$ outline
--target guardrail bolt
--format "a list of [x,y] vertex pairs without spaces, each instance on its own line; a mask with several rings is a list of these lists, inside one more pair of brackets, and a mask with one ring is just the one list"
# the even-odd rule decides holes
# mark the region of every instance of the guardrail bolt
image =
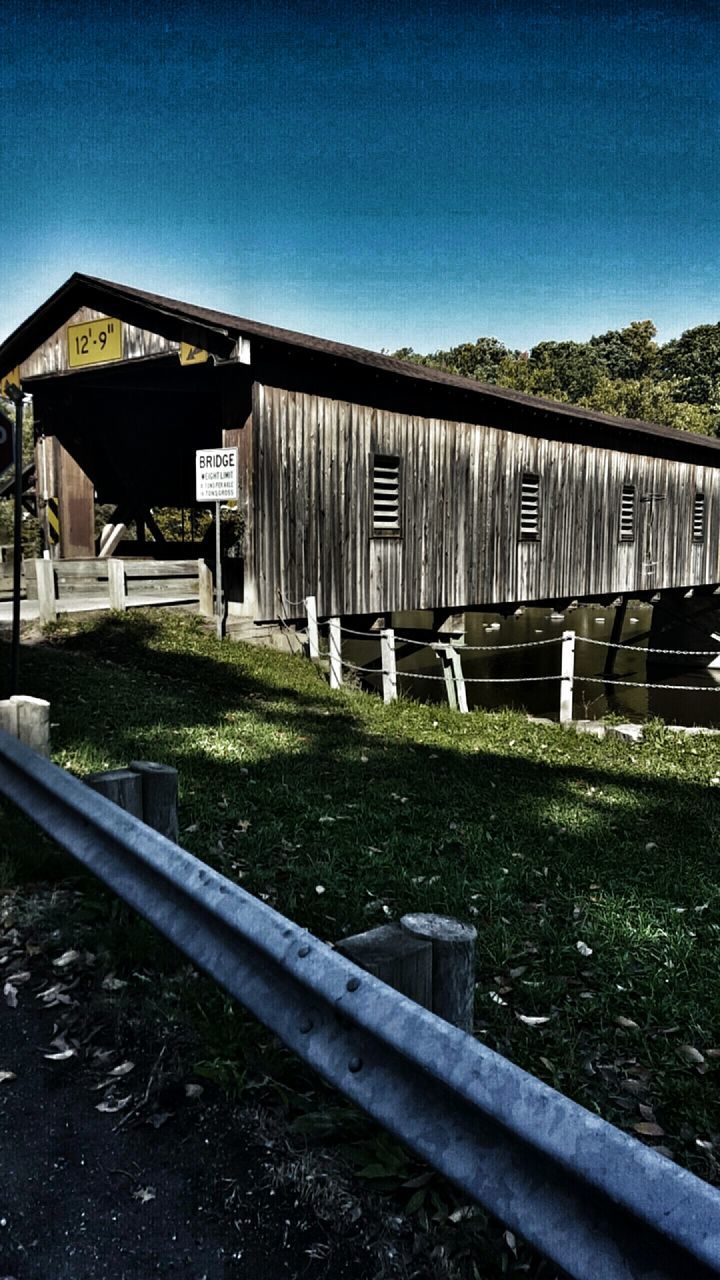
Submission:
[[351,1073],[356,1073],[360,1071],[363,1065],[362,1059],[358,1057],[353,1057],[348,1064],[348,1068]]
[[298,953],[298,957],[304,958],[310,953],[311,947],[304,945],[299,948]]
[[348,991],[352,992],[358,989],[360,985],[360,980],[356,977],[352,977],[347,981],[346,986]]

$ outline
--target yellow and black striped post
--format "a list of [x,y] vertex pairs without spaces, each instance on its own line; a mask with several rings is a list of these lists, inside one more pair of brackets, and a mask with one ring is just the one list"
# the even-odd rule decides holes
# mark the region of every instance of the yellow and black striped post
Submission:
[[47,533],[48,545],[53,548],[59,543],[60,537],[59,502],[57,497],[48,497],[46,507]]

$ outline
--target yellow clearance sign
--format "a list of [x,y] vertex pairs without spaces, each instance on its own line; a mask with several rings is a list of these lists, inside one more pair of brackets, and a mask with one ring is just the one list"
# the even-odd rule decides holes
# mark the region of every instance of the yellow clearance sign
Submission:
[[18,366],[0,378],[0,395],[7,396],[9,386],[21,387],[20,368]]
[[67,344],[68,364],[70,368],[82,367],[122,359],[123,354],[122,343],[122,323],[110,318],[102,319],[68,326],[67,335]]
[[180,364],[184,366],[192,364],[205,363],[208,359],[208,352],[192,344],[185,342],[181,342],[179,352]]

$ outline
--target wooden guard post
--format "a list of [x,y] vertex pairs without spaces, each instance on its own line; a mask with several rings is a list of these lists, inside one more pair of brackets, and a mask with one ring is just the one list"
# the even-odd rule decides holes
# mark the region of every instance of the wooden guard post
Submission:
[[476,928],[451,918],[428,913],[412,913],[401,917],[401,928],[413,937],[432,944],[432,1010],[439,1016],[468,1033],[472,1032],[474,1003]]
[[336,944],[336,949],[359,966],[426,1008],[432,1009],[432,945],[421,938],[413,938],[396,923],[390,923],[359,934],[348,937]]
[[467,1033],[472,1033],[475,978],[475,928],[454,919],[432,914],[410,914],[401,918],[400,924],[392,923],[344,939],[336,944],[336,949],[359,966]]
[[178,796],[178,771],[172,767],[149,761],[131,761],[128,768],[93,773],[86,778],[87,784],[126,811],[139,818],[176,844],[179,836],[177,804]]
[[28,695],[14,695],[9,699],[0,701],[0,728],[48,759],[50,755],[50,702]]
[[125,611],[126,607],[125,572],[125,565],[123,560],[110,558],[107,562],[109,606],[111,610]]

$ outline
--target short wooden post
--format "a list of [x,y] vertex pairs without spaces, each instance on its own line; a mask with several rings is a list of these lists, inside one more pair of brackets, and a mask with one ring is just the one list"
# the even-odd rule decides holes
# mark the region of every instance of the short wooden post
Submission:
[[465,681],[462,669],[461,652],[452,645],[447,650],[449,662],[455,689],[455,694],[458,710],[462,713],[468,714],[468,707]]
[[155,762],[134,760],[130,762],[128,768],[140,776],[142,783],[142,799],[143,821],[177,844],[179,831],[178,820],[178,774],[175,768]]
[[28,695],[13,695],[9,701],[17,708],[17,736],[20,741],[40,754],[49,758],[50,754],[50,702]]
[[341,688],[343,681],[342,673],[341,640],[341,621],[339,617],[333,617],[329,619],[328,628],[329,654],[330,663],[329,678],[330,687],[334,689]]
[[561,671],[560,690],[560,706],[559,717],[560,723],[571,723],[573,716],[574,662],[575,648],[575,631],[563,631],[562,638]]
[[384,704],[389,704],[397,699],[397,676],[394,629],[385,629],[380,633],[381,643],[381,661]]
[[107,560],[109,605],[112,610],[126,611],[125,577],[125,568],[123,560],[111,558]]
[[313,595],[305,599],[307,622],[308,650],[310,660],[315,660],[319,658],[319,640],[316,599]]
[[450,645],[435,645],[434,647],[438,657],[442,664],[448,702],[450,709],[457,709],[458,705],[457,698],[455,681],[452,663],[449,653]]
[[412,936],[397,923],[390,923],[365,932],[345,938],[336,944],[336,949],[363,969],[379,978],[395,989],[428,1009],[432,1009],[432,944],[428,940]]
[[0,729],[14,737],[18,738],[18,708],[17,703],[10,699],[0,701]]
[[56,582],[54,566],[52,560],[34,559],[37,586],[39,617],[42,624],[57,620]]
[[454,919],[433,914],[413,913],[401,917],[400,923],[403,929],[414,937],[432,942],[432,1010],[439,1016],[466,1032],[472,1032],[475,982],[475,944],[477,933],[475,928]]
[[141,819],[143,818],[143,801],[142,780],[139,774],[130,769],[118,769],[93,773],[87,776],[85,780],[88,785],[124,810]]
[[198,593],[199,597],[198,610],[199,614],[206,617],[213,617],[214,611],[213,576],[210,568],[204,559],[198,559]]

